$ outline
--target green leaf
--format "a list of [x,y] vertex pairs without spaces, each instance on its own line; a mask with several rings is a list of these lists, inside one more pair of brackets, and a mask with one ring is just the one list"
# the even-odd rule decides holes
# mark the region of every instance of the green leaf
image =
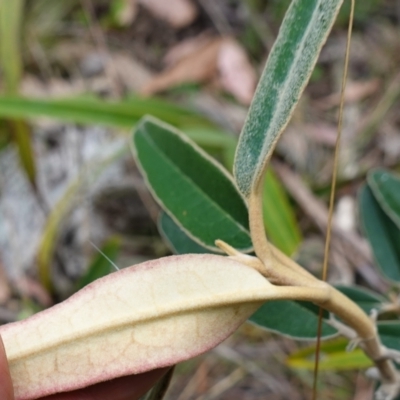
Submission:
[[[363,369],[373,366],[373,362],[366,356],[362,350],[357,348],[350,352],[346,351],[348,340],[341,338],[321,343],[319,367],[319,370],[324,371],[334,370],[341,371],[356,369]],[[311,345],[292,354],[286,360],[287,365],[293,368],[299,369],[314,370],[315,366],[315,345]]]
[[362,287],[358,286],[350,286],[336,285],[335,287],[341,292],[348,297],[354,302],[368,314],[374,309],[380,309],[383,304],[388,302],[388,300],[382,296],[374,292]]
[[10,121],[10,126],[13,132],[14,141],[18,150],[19,156],[20,161],[27,176],[31,183],[35,186],[36,178],[36,165],[32,142],[31,137],[31,132],[29,127],[24,121],[20,120]]
[[229,174],[213,159],[181,133],[172,127],[151,117],[146,117],[138,125],[133,135],[133,152],[147,184],[153,195],[165,211],[198,243],[216,251],[215,240],[220,239],[243,251],[250,251],[252,245],[248,230],[248,213],[245,203],[235,186]]
[[[202,147],[213,148],[219,148],[226,152],[230,152],[235,151],[237,142],[236,138],[230,135],[215,128],[211,127],[185,127],[184,125],[184,130],[185,134]],[[163,120],[167,123],[169,121]]]
[[134,97],[118,102],[110,102],[91,97],[87,98],[80,97],[58,100],[51,100],[31,99],[7,96],[0,96],[0,117],[15,118],[35,118],[44,116],[70,122],[90,124],[101,124],[114,127],[129,129],[145,115],[150,114],[185,130],[186,134],[200,146],[230,152],[236,147],[236,139],[220,129],[206,118],[191,110],[177,106],[169,102],[154,98],[148,99]]
[[391,349],[394,349],[400,351],[400,321],[389,321],[385,322],[379,322],[377,325],[380,338],[381,338],[382,344]]
[[[263,192],[263,218],[266,232],[270,241],[278,248],[286,254],[290,256],[295,252],[302,241],[302,236],[294,212],[283,187],[280,183],[275,174],[272,167],[267,169],[264,183]],[[233,161],[233,153],[229,147],[226,150],[226,165],[231,168]]]
[[211,253],[210,250],[202,246],[192,239],[184,232],[180,226],[176,224],[172,218],[166,213],[162,211],[160,214],[158,221],[158,228],[160,233],[164,240],[168,245],[174,254],[196,254]]
[[[316,339],[318,322],[318,307],[308,302],[288,301],[279,301],[266,302],[251,316],[249,320],[259,326],[271,331],[279,333],[293,338],[302,339]],[[328,337],[337,334],[336,330],[330,326],[325,322],[322,323],[322,337]]]
[[375,198],[371,189],[365,185],[360,192],[359,200],[360,214],[364,231],[371,245],[374,256],[381,271],[386,278],[396,283],[400,283],[400,230],[381,208],[378,202]]
[[175,366],[172,366],[160,379],[147,394],[140,399],[141,400],[163,400],[169,387],[175,370]]
[[[264,205],[265,209],[264,218],[267,233],[272,242],[281,250],[289,255],[294,253],[301,240],[301,238],[296,220],[288,202],[287,198],[275,176],[269,171],[266,177],[266,183],[264,189],[270,195],[264,197]],[[161,212],[158,225],[160,233],[171,249],[176,254],[201,253],[209,253],[210,251],[196,242],[187,235],[166,213]]]
[[17,94],[23,67],[21,55],[21,30],[23,18],[24,0],[15,0],[11,1],[5,0],[1,0],[0,3],[1,10],[0,15],[0,63],[4,78],[5,88],[6,93],[11,94]]
[[397,176],[383,169],[377,169],[370,172],[367,177],[368,184],[380,206],[397,226],[400,230],[400,178]]
[[293,0],[287,12],[259,83],[240,137],[235,160],[234,174],[240,191],[247,197],[258,182],[264,170],[278,138],[287,124],[304,88],[308,81],[323,45],[339,10],[342,0]]
[[[21,51],[21,31],[24,14],[24,0],[16,0],[10,1],[4,0],[0,0],[1,11],[0,12],[0,66],[3,73],[5,93],[9,95],[17,95],[23,70]],[[11,122],[10,127],[13,133],[14,141],[18,150],[21,163],[31,183],[35,184],[36,174],[36,168],[34,155],[32,147],[30,130],[26,123],[20,120],[16,120]]]
[[167,122],[179,127],[213,127],[214,125],[205,118],[194,112],[189,110],[158,99],[147,99],[134,97],[120,102],[110,102],[104,101],[94,98],[72,98],[60,100],[45,100],[6,96],[0,96],[0,116],[14,118],[24,118],[45,116],[58,119],[79,123],[100,124],[131,129],[133,125],[146,114],[151,114]]
[[263,216],[265,227],[268,237],[274,245],[286,254],[290,256],[296,251],[302,240],[302,236],[293,211],[285,192],[276,177],[271,168],[269,168],[266,173],[263,191]]
[[120,242],[117,237],[113,237],[108,239],[105,244],[101,248],[101,252],[98,252],[89,266],[86,272],[79,280],[76,285],[75,291],[79,290],[90,283],[108,274],[115,269],[110,261],[114,262],[117,256],[120,249]]

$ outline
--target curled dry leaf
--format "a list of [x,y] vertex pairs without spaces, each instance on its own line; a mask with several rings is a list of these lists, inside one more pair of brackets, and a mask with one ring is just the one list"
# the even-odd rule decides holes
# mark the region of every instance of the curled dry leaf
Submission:
[[240,102],[244,104],[250,104],[256,85],[257,79],[256,74],[244,50],[236,41],[231,38],[210,38],[202,36],[197,38],[189,40],[180,44],[167,54],[166,61],[169,66],[166,70],[153,78],[141,91],[143,95],[150,95],[170,88],[183,83],[199,83],[214,80],[225,90],[233,95]]
[[[373,79],[366,81],[351,81],[347,83],[345,93],[345,97],[344,99],[346,103],[354,103],[360,101],[369,96],[377,92],[381,86],[381,81],[378,79]],[[334,93],[322,99],[320,99],[315,103],[318,108],[325,110],[339,105],[340,101],[340,92]]]
[[205,46],[215,40],[215,37],[212,37],[207,31],[196,36],[185,39],[181,41],[168,50],[163,60],[164,64],[168,67],[172,66],[177,63],[181,60],[188,56],[192,55]]
[[267,299],[276,297],[280,289],[272,285],[255,270],[227,257],[212,255],[186,255],[169,257],[144,263],[116,272],[89,285],[65,301],[26,320],[1,327],[0,334],[3,339],[14,385],[16,400],[33,399],[54,393],[69,391],[121,376],[140,373],[162,367],[172,365],[202,353],[215,346],[227,337]]
[[142,88],[141,93],[145,95],[149,95],[166,90],[183,83],[192,82],[203,82],[211,79],[216,75],[218,54],[223,40],[219,38],[217,38],[211,41],[207,41],[205,45],[199,48],[194,52],[187,54],[173,65],[153,78],[149,83]]

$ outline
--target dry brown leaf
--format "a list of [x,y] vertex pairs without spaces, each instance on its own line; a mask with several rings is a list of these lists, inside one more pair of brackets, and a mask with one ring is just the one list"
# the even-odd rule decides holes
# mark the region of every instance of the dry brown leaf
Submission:
[[46,290],[37,282],[30,278],[26,277],[20,277],[14,284],[15,288],[20,292],[21,296],[27,298],[31,299],[35,299],[38,303],[44,307],[50,307],[53,303],[52,299]]
[[191,0],[139,0],[139,3],[143,5],[146,8],[156,17],[166,21],[175,28],[182,28],[190,24],[197,16],[198,10],[194,5]]
[[316,143],[319,143],[333,148],[336,142],[337,131],[337,127],[331,124],[320,122],[319,123],[307,124],[303,126],[302,130],[310,139]]
[[226,39],[223,43],[220,50],[217,63],[222,87],[228,92],[232,94],[237,100],[246,105],[250,104],[256,87],[257,79],[255,72],[243,48],[235,41],[231,39]]
[[144,65],[140,63],[130,55],[122,52],[118,53],[111,53],[109,61],[113,61],[107,63],[106,68],[107,70],[113,68],[123,86],[130,91],[137,91],[151,79],[152,75],[149,71]]
[[[345,97],[345,103],[353,103],[361,100],[375,93],[379,88],[382,82],[376,78],[368,81],[349,81],[346,86]],[[316,105],[319,108],[325,110],[339,105],[340,101],[340,92],[334,93],[322,99],[319,99]]]
[[212,78],[216,74],[217,68],[217,63],[218,55],[223,39],[216,38],[206,44],[195,52],[192,52],[178,62],[155,77],[146,85],[142,88],[141,93],[145,95],[150,95],[170,88],[183,83],[192,82],[203,82]]
[[167,55],[165,60],[170,65],[167,69],[152,79],[140,92],[145,95],[150,95],[170,88],[183,83],[199,83],[211,80],[215,80],[222,88],[233,95],[240,102],[247,105],[251,101],[255,88],[257,79],[254,70],[249,61],[244,50],[237,42],[230,38],[212,38],[202,35],[202,36],[186,41],[175,47]]
[[197,36],[186,39],[178,43],[171,48],[166,54],[163,61],[167,67],[171,67],[176,64],[183,59],[193,54],[210,43],[215,40],[215,37],[211,37],[209,33],[205,32],[200,34]]

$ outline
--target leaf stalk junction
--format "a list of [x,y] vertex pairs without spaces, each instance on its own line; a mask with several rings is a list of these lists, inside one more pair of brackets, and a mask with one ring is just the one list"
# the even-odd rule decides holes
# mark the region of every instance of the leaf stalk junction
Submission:
[[256,270],[266,278],[271,284],[275,286],[271,300],[286,300],[309,301],[329,312],[341,320],[340,322],[332,318],[327,322],[337,329],[340,334],[350,339],[352,343],[361,348],[364,352],[375,364],[375,369],[370,373],[380,380],[381,385],[376,395],[376,399],[383,400],[394,400],[400,393],[400,372],[395,368],[393,360],[400,358],[398,352],[392,352],[382,345],[377,330],[375,318],[367,315],[359,306],[328,283],[318,279],[286,255],[276,248],[267,240],[263,223],[262,212],[262,189],[263,179],[259,178],[248,198],[250,232],[256,257],[240,253],[225,242],[217,240],[215,244],[230,257]]

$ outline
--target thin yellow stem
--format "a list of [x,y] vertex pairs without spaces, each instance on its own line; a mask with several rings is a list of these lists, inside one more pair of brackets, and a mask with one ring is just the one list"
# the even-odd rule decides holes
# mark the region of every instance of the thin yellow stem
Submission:
[[[323,268],[322,275],[322,280],[326,282],[328,271],[328,265],[331,237],[331,229],[335,196],[338,167],[340,143],[342,133],[344,100],[347,78],[351,39],[354,16],[355,0],[351,0],[351,8],[348,28],[346,49],[343,74],[342,80],[339,112],[337,136],[335,147],[333,172],[329,205],[328,222],[328,227],[326,237]],[[323,310],[320,307],[318,320],[317,339],[315,357],[315,361],[313,383],[313,400],[316,400],[317,396],[317,386],[319,363],[320,343],[321,339]]]

